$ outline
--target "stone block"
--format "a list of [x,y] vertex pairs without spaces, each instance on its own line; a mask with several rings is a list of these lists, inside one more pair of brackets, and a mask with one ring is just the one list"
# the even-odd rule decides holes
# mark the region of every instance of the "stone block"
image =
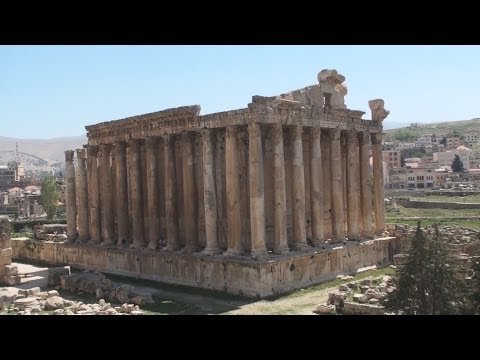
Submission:
[[66,275],[70,275],[70,269],[69,265],[64,267],[60,267],[50,268],[48,270],[48,285],[52,286],[53,285],[60,285],[61,283],[60,277]]

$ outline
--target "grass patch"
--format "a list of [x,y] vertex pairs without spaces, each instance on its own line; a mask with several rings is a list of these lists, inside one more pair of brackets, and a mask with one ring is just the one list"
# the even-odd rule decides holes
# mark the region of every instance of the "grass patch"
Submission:
[[387,275],[391,275],[395,273],[395,269],[389,267],[385,267],[387,268],[370,270],[362,272],[353,276],[353,279],[349,280],[336,279],[322,283],[318,285],[313,285],[302,290],[298,290],[284,297],[287,298],[293,298],[305,295],[306,294],[323,290],[334,287],[338,287],[339,285],[354,281],[360,280],[370,276],[377,277]]

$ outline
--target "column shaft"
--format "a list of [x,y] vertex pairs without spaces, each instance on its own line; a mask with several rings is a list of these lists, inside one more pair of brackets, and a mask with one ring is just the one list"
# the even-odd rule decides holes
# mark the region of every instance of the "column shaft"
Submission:
[[98,158],[98,147],[89,145],[87,147],[87,179],[88,193],[89,215],[89,221],[90,241],[93,243],[99,243],[101,240],[101,217],[100,208],[101,204],[99,179]]
[[148,247],[152,250],[156,250],[160,239],[160,221],[159,198],[159,185],[158,162],[158,147],[157,138],[146,138],[147,176],[147,191],[148,213],[148,226],[149,242]]
[[227,126],[225,139],[226,173],[226,192],[227,214],[227,238],[228,248],[225,255],[240,255],[244,252],[241,240],[241,229],[240,194],[239,171],[239,149],[237,145],[238,141],[237,136],[237,129],[232,126]]
[[359,157],[358,144],[358,139],[356,131],[349,131],[347,135],[347,195],[348,211],[347,216],[348,240],[357,240],[360,238],[359,231],[360,189]]
[[385,212],[384,199],[383,176],[383,162],[381,145],[382,139],[382,133],[372,133],[371,136],[372,143],[373,161],[373,176],[374,198],[375,231],[376,235],[381,235],[385,229]]
[[114,217],[112,185],[112,175],[110,154],[111,148],[111,144],[100,144],[100,151],[101,172],[100,185],[102,230],[103,244],[108,245],[113,244],[115,235],[114,224]]
[[324,240],[323,205],[323,183],[322,164],[321,141],[321,132],[320,128],[312,128],[310,132],[310,184],[311,192],[310,190],[311,207],[312,229],[312,242],[314,246],[324,245]]
[[332,242],[334,243],[343,241],[345,237],[344,228],[344,217],[343,194],[342,160],[340,142],[340,135],[341,133],[339,129],[332,129],[330,132],[331,143],[330,152],[331,193],[332,217]]
[[360,155],[359,154],[360,162],[360,196],[362,224],[361,225],[363,237],[372,238],[372,212],[371,189],[369,182],[369,135],[366,131],[358,134]]
[[141,163],[140,144],[139,140],[135,139],[130,141],[129,145],[130,155],[130,169],[131,173],[130,178],[130,187],[132,207],[132,220],[133,240],[132,247],[144,247],[146,244],[144,233],[143,194]]
[[214,163],[212,141],[212,130],[208,129],[204,129],[202,132],[203,148],[203,184],[205,223],[206,235],[206,247],[202,254],[213,255],[220,253],[220,249],[218,241],[217,218],[217,203],[214,172]]
[[304,250],[308,248],[306,240],[305,204],[305,188],[304,173],[303,150],[302,138],[303,136],[303,126],[295,126],[292,130],[292,206],[293,228],[293,237],[295,250]]
[[129,237],[129,214],[128,193],[126,147],[126,142],[115,142],[115,154],[116,176],[116,186],[115,186],[117,193],[116,204],[117,226],[117,233],[118,237],[117,242],[118,245],[127,244]]
[[263,158],[262,147],[261,128],[259,123],[251,123],[248,125],[249,141],[249,178],[250,200],[250,214],[251,236],[251,255],[253,258],[260,259],[264,258],[267,254],[265,239],[265,215],[264,192],[264,179]]
[[271,131],[273,149],[273,166],[274,188],[274,232],[275,240],[273,253],[280,254],[288,253],[289,250],[287,240],[286,188],[285,173],[284,152],[283,127],[281,123],[273,124]]
[[76,196],[75,169],[73,164],[74,150],[69,150],[65,151],[66,167],[66,198],[67,220],[67,236],[70,241],[75,241],[77,234],[77,219]]
[[184,211],[186,242],[185,251],[190,252],[195,252],[199,250],[198,241],[198,230],[197,207],[197,199],[195,179],[194,157],[193,142],[193,135],[185,131],[182,135],[183,184]]
[[86,166],[86,154],[85,149],[77,149],[77,175],[78,179],[76,193],[77,197],[78,213],[78,225],[79,241],[83,242],[89,239],[89,225],[88,212],[89,212],[87,179]]
[[165,135],[163,138],[164,145],[165,163],[164,175],[165,183],[165,196],[166,218],[166,225],[167,233],[166,246],[163,250],[170,251],[175,251],[180,248],[179,237],[177,203],[177,181],[175,161],[175,139],[173,135]]

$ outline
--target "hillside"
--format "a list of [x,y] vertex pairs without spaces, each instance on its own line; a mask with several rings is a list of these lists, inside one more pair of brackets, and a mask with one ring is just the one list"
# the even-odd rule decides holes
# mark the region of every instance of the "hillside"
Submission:
[[412,130],[408,126],[400,128],[386,130],[384,131],[388,139],[395,137],[417,138],[424,134],[444,134],[456,132],[462,134],[473,134],[475,133],[480,135],[480,118],[475,118],[476,119],[435,123],[423,124],[419,124],[417,128]]
[[50,139],[20,139],[4,137],[0,137],[0,164],[5,164],[9,161],[15,159],[15,155],[16,143],[18,143],[18,148],[21,162],[33,163],[37,162],[40,167],[43,163],[42,160],[43,160],[50,164],[64,161],[65,157],[64,150],[74,150],[83,146],[87,141],[86,135],[81,136],[56,138]]

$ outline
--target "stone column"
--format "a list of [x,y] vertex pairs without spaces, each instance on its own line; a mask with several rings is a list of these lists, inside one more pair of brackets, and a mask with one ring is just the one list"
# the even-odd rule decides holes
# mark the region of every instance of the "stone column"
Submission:
[[373,177],[374,199],[375,230],[375,234],[380,235],[384,232],[385,228],[385,212],[384,199],[383,176],[383,161],[381,144],[382,140],[382,133],[372,133],[371,136],[372,143],[373,161]]
[[214,171],[214,162],[212,150],[212,133],[211,135],[212,130],[208,129],[202,129],[203,151],[203,181],[204,203],[206,237],[206,247],[202,253],[208,255],[214,255],[221,252],[218,241],[217,216],[217,204]]
[[304,250],[308,249],[308,245],[306,241],[306,231],[305,208],[305,187],[304,174],[303,151],[302,137],[303,135],[303,126],[294,126],[291,133],[292,137],[292,207],[293,229],[294,250]]
[[115,232],[114,225],[113,193],[112,181],[111,160],[110,158],[111,144],[100,144],[100,160],[101,168],[100,187],[101,205],[102,233],[103,245],[110,245],[114,243]]
[[334,243],[343,241],[345,237],[344,226],[343,190],[342,163],[340,140],[341,133],[340,129],[331,129],[330,132],[331,143],[330,154],[331,192],[332,218],[332,241]]
[[274,196],[274,229],[275,239],[273,252],[276,254],[284,254],[289,252],[287,240],[286,188],[284,154],[283,126],[280,122],[272,126],[271,130],[273,158]]
[[89,210],[88,197],[87,181],[86,164],[86,153],[85,149],[77,149],[77,172],[78,182],[76,192],[77,197],[78,213],[78,230],[79,236],[78,241],[83,242],[88,240],[89,236],[89,223],[88,214]]
[[143,193],[141,164],[140,141],[141,140],[135,139],[129,141],[130,163],[130,168],[131,172],[130,179],[130,185],[132,208],[132,222],[133,242],[130,247],[137,248],[145,247],[146,243],[144,234]]
[[100,197],[99,185],[98,154],[98,147],[96,146],[87,145],[87,179],[88,193],[89,215],[89,220],[90,242],[93,243],[99,243],[101,240],[101,225],[100,204],[101,206]]
[[360,205],[359,201],[360,191],[359,181],[360,183],[359,162],[358,139],[356,131],[348,131],[347,134],[347,190],[347,204],[348,209],[347,218],[347,234],[349,240],[357,240],[360,238],[359,231],[359,215]]
[[75,169],[73,163],[74,151],[72,150],[65,151],[66,167],[66,198],[67,220],[67,236],[69,241],[75,241],[77,234],[77,219],[76,196]]
[[147,191],[148,213],[149,242],[148,247],[151,250],[156,250],[160,239],[160,221],[159,198],[158,194],[159,192],[158,157],[158,146],[157,139],[152,137],[146,138],[147,176]]
[[165,161],[164,165],[165,189],[166,224],[167,234],[166,245],[162,250],[169,251],[175,251],[180,248],[179,237],[177,203],[177,181],[175,161],[175,139],[173,135],[166,135],[163,137],[164,147]]
[[226,192],[227,214],[227,238],[228,248],[224,255],[240,255],[244,252],[241,240],[241,223],[240,200],[239,167],[239,149],[237,145],[237,129],[233,126],[227,126],[226,131],[225,144],[226,168]]
[[324,236],[323,205],[323,183],[322,164],[321,141],[321,128],[311,128],[310,133],[310,191],[311,207],[312,229],[312,242],[314,246],[319,246],[324,245],[325,241]]
[[183,162],[182,166],[183,176],[184,212],[186,241],[185,252],[195,252],[199,250],[198,241],[198,227],[197,204],[197,196],[195,178],[194,156],[193,141],[193,134],[188,132],[182,132],[182,158]]
[[360,197],[362,225],[362,233],[365,238],[373,238],[372,229],[372,213],[371,190],[369,183],[369,133],[365,131],[358,134],[359,147],[360,153],[359,157],[360,161]]
[[127,243],[129,236],[129,214],[127,172],[126,149],[126,143],[121,141],[115,143],[115,149],[116,183],[117,199],[116,204],[117,226],[117,231],[118,235],[117,244],[120,246]]
[[266,235],[265,230],[265,215],[264,192],[264,175],[261,130],[260,123],[251,123],[248,125],[249,141],[249,178],[250,200],[250,214],[251,236],[251,257],[258,259],[262,259],[266,257],[267,253],[265,239]]

